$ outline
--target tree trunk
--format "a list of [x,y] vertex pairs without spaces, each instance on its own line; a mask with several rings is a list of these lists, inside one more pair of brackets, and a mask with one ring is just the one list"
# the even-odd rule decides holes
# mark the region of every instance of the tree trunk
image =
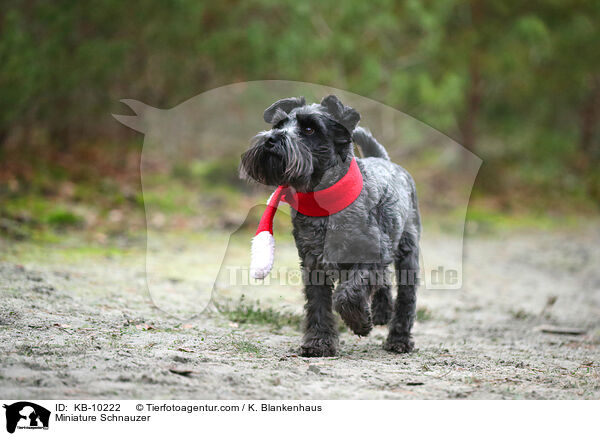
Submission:
[[580,113],[581,127],[579,145],[579,150],[582,160],[589,169],[589,164],[596,164],[600,159],[600,141],[595,140],[600,116],[600,75],[592,77],[592,85],[590,93],[584,102]]
[[600,75],[596,75],[592,77],[592,85],[589,94],[583,103],[580,113],[580,120],[581,126],[577,164],[578,168],[582,173],[588,194],[596,201],[600,204],[600,178],[598,171],[600,164],[600,144],[598,128],[600,117]]
[[0,153],[4,148],[4,144],[8,136],[9,131],[7,130],[9,129],[1,129],[0,127]]
[[466,108],[459,122],[459,127],[462,140],[462,146],[475,153],[476,148],[477,134],[476,130],[482,99],[482,82],[478,66],[476,60],[472,59],[469,66],[470,82],[466,97]]
[[[476,148],[477,134],[476,130],[482,99],[483,87],[478,56],[479,45],[477,40],[471,50],[469,58],[469,86],[466,96],[465,108],[464,112],[459,120],[458,126],[460,131],[462,141],[462,145],[474,153]],[[481,2],[477,0],[472,0],[470,3],[471,27],[477,32],[481,26],[483,18],[483,6]]]

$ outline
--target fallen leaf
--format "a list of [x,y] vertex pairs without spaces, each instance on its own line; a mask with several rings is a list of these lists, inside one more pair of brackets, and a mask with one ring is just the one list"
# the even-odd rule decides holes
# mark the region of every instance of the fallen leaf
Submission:
[[564,327],[549,325],[542,325],[535,328],[544,333],[558,334],[569,335],[582,335],[586,333],[586,330],[575,328]]
[[169,368],[169,371],[175,374],[187,377],[189,377],[196,371],[190,370],[192,369],[173,368]]

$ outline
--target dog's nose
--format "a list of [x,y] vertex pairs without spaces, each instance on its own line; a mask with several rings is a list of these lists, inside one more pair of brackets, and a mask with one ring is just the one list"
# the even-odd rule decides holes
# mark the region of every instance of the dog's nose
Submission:
[[270,148],[274,147],[277,143],[279,139],[275,137],[272,136],[268,138],[265,143],[265,147]]

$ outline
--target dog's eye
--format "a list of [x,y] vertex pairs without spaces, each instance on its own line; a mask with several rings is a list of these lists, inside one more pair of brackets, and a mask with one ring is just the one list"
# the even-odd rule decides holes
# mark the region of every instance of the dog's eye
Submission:
[[311,127],[308,126],[303,128],[303,132],[308,135],[311,135],[316,131]]

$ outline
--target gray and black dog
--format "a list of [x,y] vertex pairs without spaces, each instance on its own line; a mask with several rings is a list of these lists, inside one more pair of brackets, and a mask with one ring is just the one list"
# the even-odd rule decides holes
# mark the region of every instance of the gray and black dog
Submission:
[[[408,353],[414,348],[411,332],[415,317],[419,262],[420,217],[414,180],[406,170],[391,162],[385,148],[366,130],[357,126],[361,116],[355,109],[343,105],[335,95],[329,95],[318,104],[306,104],[304,97],[281,99],[265,110],[263,119],[274,127],[255,136],[249,149],[242,155],[240,173],[242,177],[267,185],[287,185],[299,192],[319,191],[333,185],[347,173],[354,156],[354,144],[358,145],[364,158],[356,160],[363,179],[363,188],[354,202],[344,209],[330,216],[318,217],[308,216],[292,210],[293,233],[301,262],[306,298],[304,336],[300,352],[304,356],[332,356],[336,354],[339,341],[334,308],[354,334],[367,336],[374,325],[389,324],[389,334],[384,346],[386,350],[398,353]],[[398,292],[394,304],[391,292],[392,282],[388,268],[394,262]]]

